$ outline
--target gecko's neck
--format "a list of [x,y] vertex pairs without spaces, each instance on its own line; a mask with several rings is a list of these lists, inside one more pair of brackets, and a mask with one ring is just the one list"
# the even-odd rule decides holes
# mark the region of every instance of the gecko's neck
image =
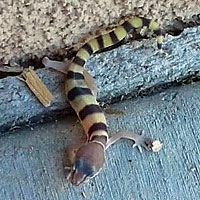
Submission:
[[95,136],[92,138],[93,139],[88,142],[96,142],[105,147],[104,148],[105,150],[107,143],[107,137],[105,136]]

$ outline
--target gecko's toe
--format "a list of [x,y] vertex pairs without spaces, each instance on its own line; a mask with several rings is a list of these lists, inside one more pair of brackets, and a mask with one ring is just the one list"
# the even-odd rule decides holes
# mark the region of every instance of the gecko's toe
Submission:
[[153,140],[151,138],[145,137],[143,131],[140,136],[142,136],[137,140],[136,140],[132,147],[134,148],[137,147],[142,154],[142,147],[146,149],[148,151],[152,151],[152,146]]
[[153,152],[157,152],[161,149],[163,144],[158,140],[154,141],[151,138],[147,137],[144,136],[144,132],[141,132],[141,136],[140,134],[141,137],[137,140],[135,142],[132,147],[134,148],[137,147],[142,154],[142,147],[146,149],[148,151]]
[[135,143],[132,145],[132,149],[133,148],[137,147],[141,154],[142,152],[142,148],[140,144]]

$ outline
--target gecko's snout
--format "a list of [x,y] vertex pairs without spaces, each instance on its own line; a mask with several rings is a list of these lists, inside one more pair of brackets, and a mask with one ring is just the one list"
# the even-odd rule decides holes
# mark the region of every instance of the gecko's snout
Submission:
[[99,144],[95,143],[88,143],[88,144],[81,146],[78,150],[76,154],[76,158],[74,163],[72,166],[71,179],[71,183],[76,186],[81,185],[79,184],[84,183],[86,182],[90,179],[97,175],[100,170],[101,170],[105,159],[104,150]]
[[71,183],[76,186],[80,185],[81,183],[85,182],[94,176],[95,172],[95,169],[89,165],[86,161],[84,161],[81,159],[77,159],[74,164],[73,167],[74,171],[73,169],[71,180]]

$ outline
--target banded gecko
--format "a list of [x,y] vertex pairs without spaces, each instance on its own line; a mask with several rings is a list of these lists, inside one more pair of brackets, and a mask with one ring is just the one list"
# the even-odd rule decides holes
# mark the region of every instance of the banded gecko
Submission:
[[138,146],[141,151],[141,146],[149,151],[156,152],[161,149],[162,145],[159,141],[155,141],[142,135],[137,134],[122,129],[120,132],[109,138],[108,133],[106,119],[96,99],[96,93],[92,77],[88,74],[84,68],[86,62],[92,54],[99,50],[109,47],[117,43],[126,37],[129,32],[136,28],[146,26],[153,31],[157,38],[158,51],[162,51],[162,45],[163,37],[159,25],[155,22],[145,18],[133,17],[112,31],[104,35],[101,35],[91,40],[82,46],[70,63],[54,61],[46,57],[43,60],[43,64],[47,67],[53,68],[63,72],[66,74],[65,90],[69,102],[77,114],[87,136],[87,141],[83,144],[71,149],[71,158],[70,156],[71,163],[69,176],[72,184],[77,186],[97,175],[102,168],[105,160],[105,150],[113,143],[122,138],[126,138],[135,141],[134,147]]

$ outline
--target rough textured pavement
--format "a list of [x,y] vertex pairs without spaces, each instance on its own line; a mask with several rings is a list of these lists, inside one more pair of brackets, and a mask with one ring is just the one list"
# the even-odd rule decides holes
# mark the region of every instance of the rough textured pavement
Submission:
[[125,115],[107,115],[110,130],[116,131],[117,129],[124,128],[130,129],[136,131],[144,130],[146,135],[150,135],[163,141],[164,145],[162,150],[158,153],[143,152],[141,155],[137,149],[131,149],[131,141],[122,141],[107,150],[107,160],[103,169],[98,176],[87,184],[79,187],[74,187],[68,184],[65,178],[63,167],[63,163],[65,163],[64,150],[70,144],[77,143],[84,140],[81,127],[77,122],[76,116],[68,116],[64,119],[34,127],[28,127],[23,130],[19,130],[13,134],[2,136],[0,138],[0,199],[13,200],[33,200],[63,200],[88,199],[103,200],[108,199],[115,200],[119,199],[136,200],[169,200],[173,199],[196,200],[200,199],[200,149],[199,145],[200,139],[199,133],[200,121],[200,82],[192,84],[169,89],[161,93],[146,97],[140,97],[122,102],[111,106],[125,112]]

